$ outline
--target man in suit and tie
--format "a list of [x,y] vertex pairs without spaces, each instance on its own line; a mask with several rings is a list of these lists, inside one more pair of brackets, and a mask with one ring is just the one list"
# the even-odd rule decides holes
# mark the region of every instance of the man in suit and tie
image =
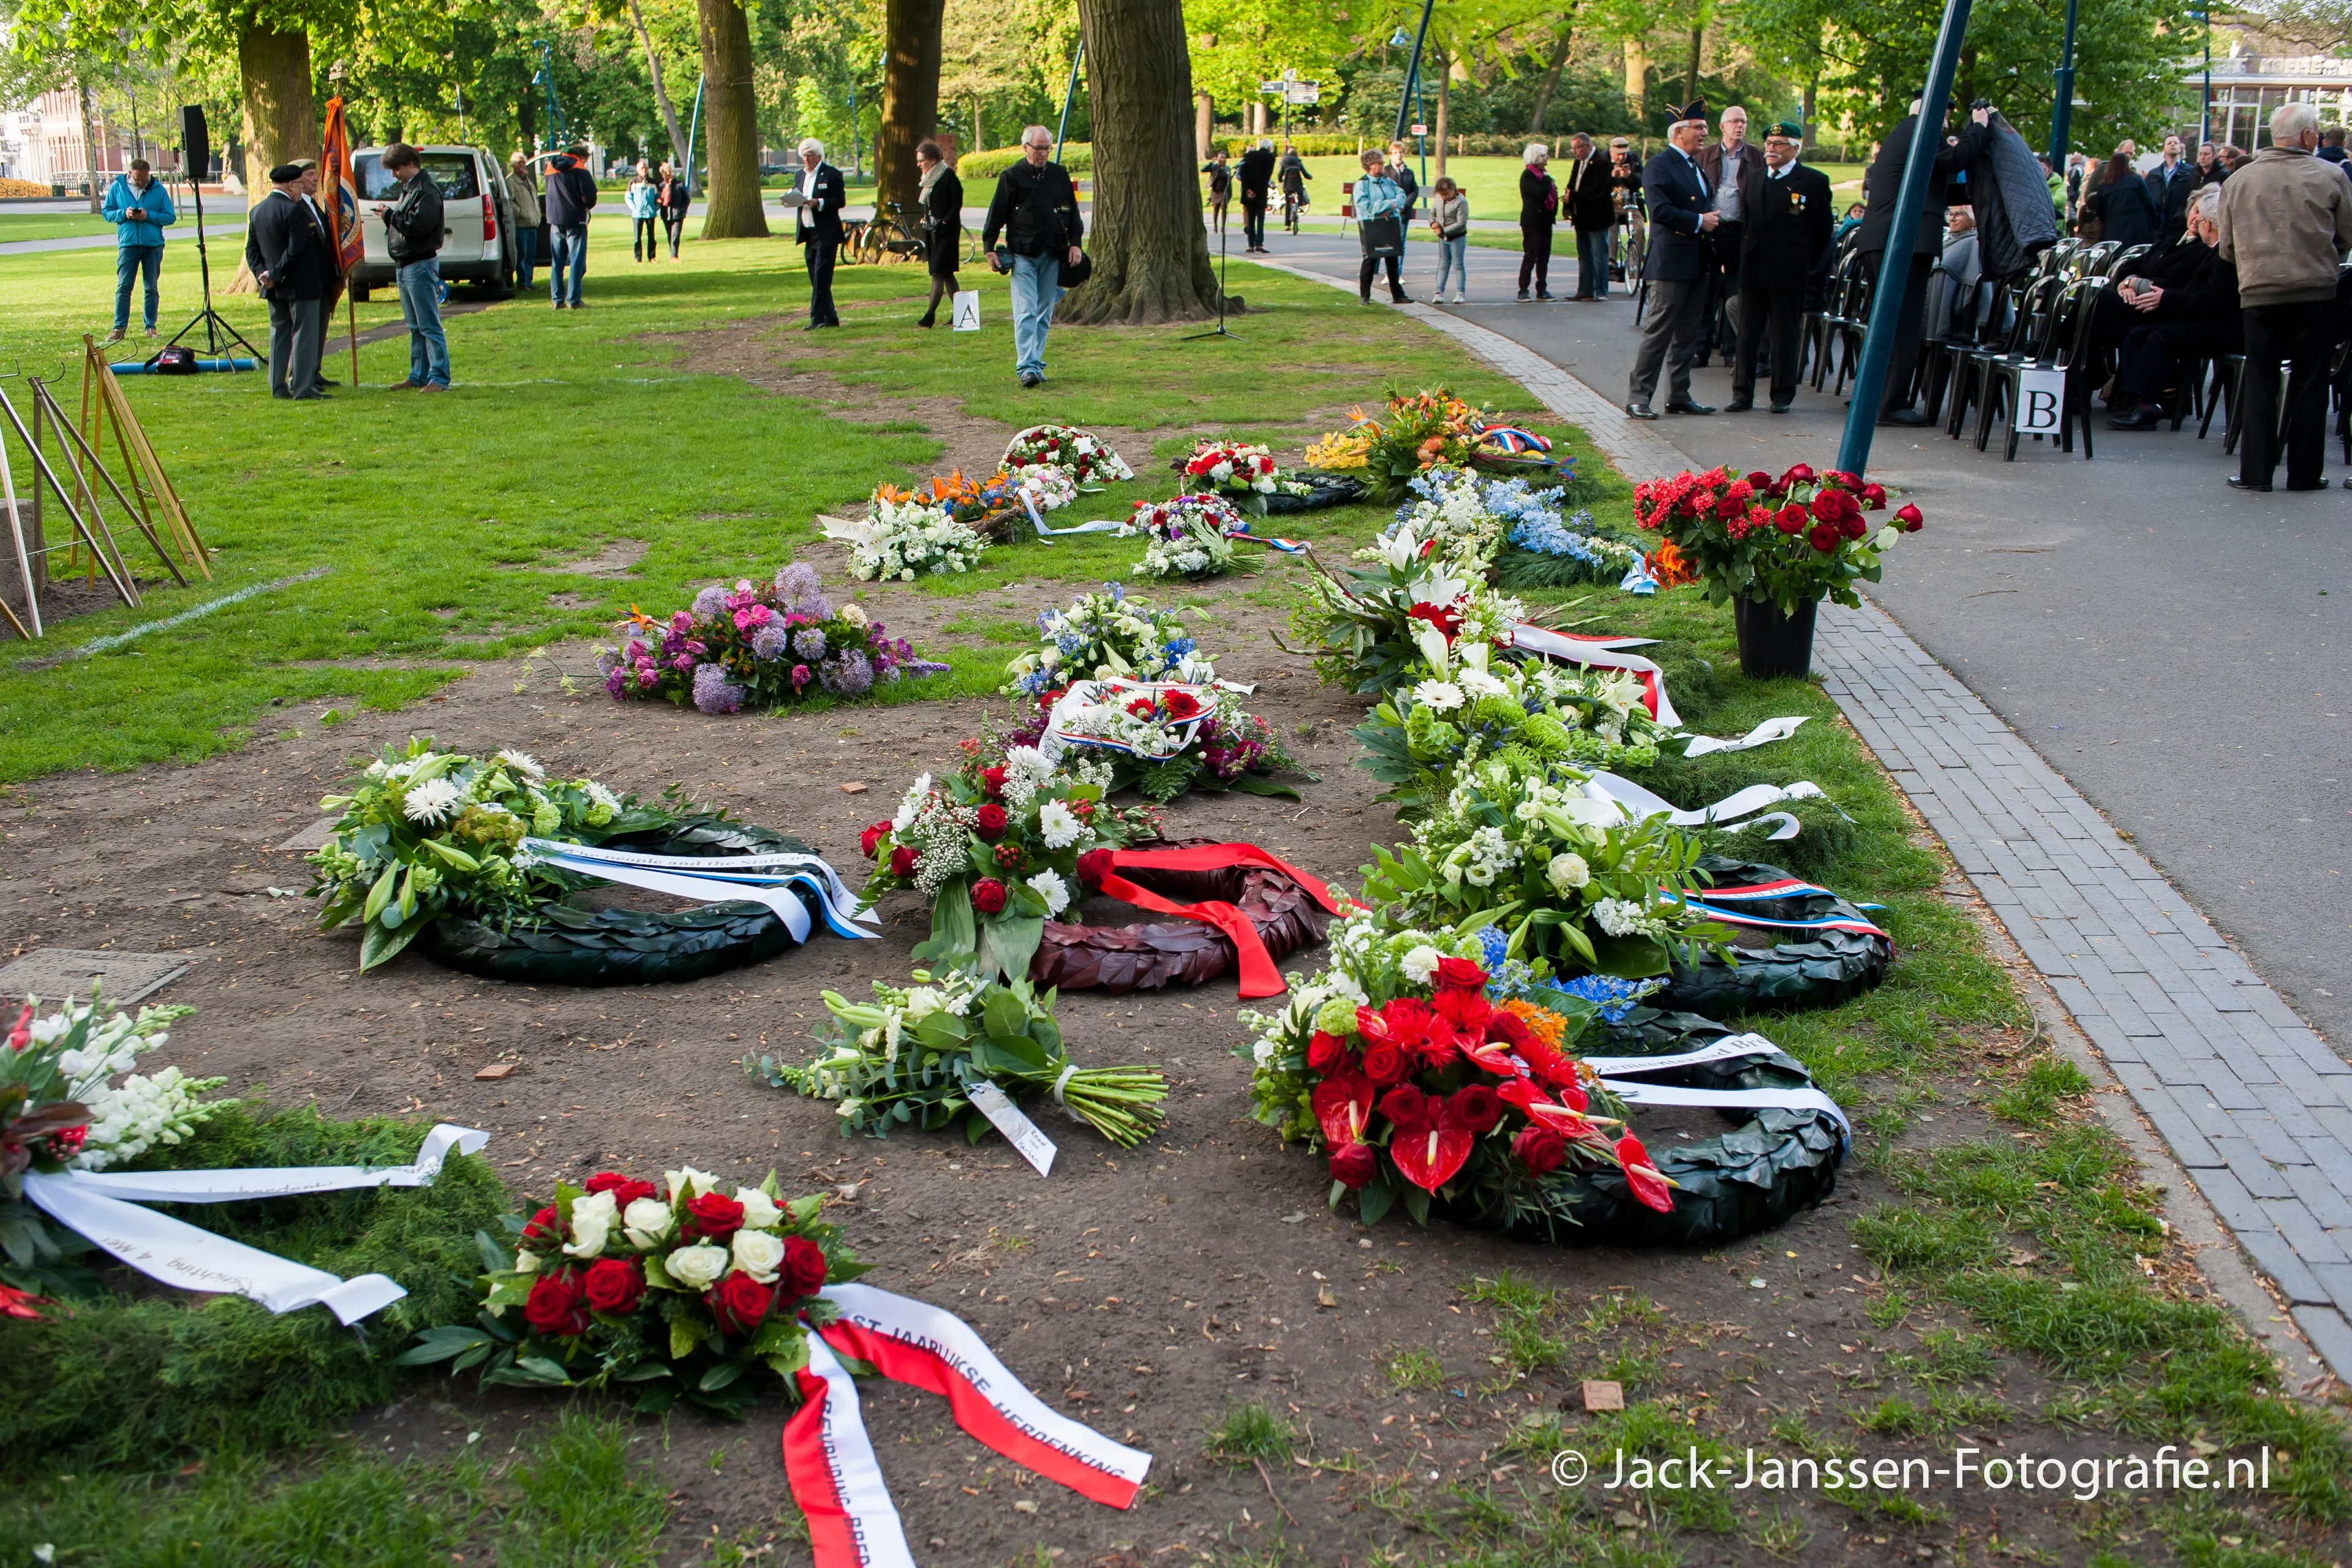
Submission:
[[248,222],[245,260],[268,302],[270,321],[268,375],[273,398],[313,401],[326,395],[317,388],[323,341],[322,304],[331,245],[313,209],[301,199],[300,185],[306,170],[299,163],[285,163],[268,172],[273,192],[252,210]]
[[1767,131],[1760,166],[1742,169],[1741,209],[1745,216],[1738,268],[1738,336],[1730,412],[1752,410],[1759,347],[1769,348],[1772,412],[1787,412],[1795,396],[1800,356],[1799,336],[1807,281],[1832,247],[1834,224],[1830,183],[1824,174],[1801,163],[1802,127],[1783,121]]
[[2196,172],[2184,159],[2184,144],[2179,136],[2168,136],[2163,143],[2162,160],[2144,176],[2157,216],[2158,236],[2163,239],[2176,238],[2185,231],[2189,198],[2196,187]]
[[796,241],[803,247],[811,289],[811,317],[804,330],[838,327],[840,323],[830,289],[838,251],[845,234],[840,214],[845,200],[845,183],[839,169],[824,162],[823,142],[809,137],[799,143],[798,153],[803,170],[796,186]]
[[1663,367],[1671,374],[1667,412],[1706,416],[1716,410],[1694,401],[1690,395],[1690,373],[1696,348],[1707,320],[1713,285],[1709,248],[1721,220],[1696,159],[1707,129],[1703,100],[1684,108],[1668,129],[1669,148],[1652,157],[1644,166],[1642,189],[1653,231],[1643,276],[1648,285],[1648,302],[1629,385],[1628,415],[1640,420],[1659,417],[1650,404]]
[[1578,285],[1573,299],[1590,300],[1604,299],[1607,295],[1609,245],[1616,216],[1609,158],[1600,155],[1591,137],[1579,132],[1570,137],[1571,163],[1565,201],[1575,237],[1578,259]]

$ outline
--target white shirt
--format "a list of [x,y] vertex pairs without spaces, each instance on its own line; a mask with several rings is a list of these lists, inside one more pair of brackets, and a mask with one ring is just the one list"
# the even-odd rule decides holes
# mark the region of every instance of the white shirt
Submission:
[[804,168],[800,183],[800,191],[804,199],[812,204],[815,201],[817,182],[823,165],[820,160],[820,164],[814,168]]

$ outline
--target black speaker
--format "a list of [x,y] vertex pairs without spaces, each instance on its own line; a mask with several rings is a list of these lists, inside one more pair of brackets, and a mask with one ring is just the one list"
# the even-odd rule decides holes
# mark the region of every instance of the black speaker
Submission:
[[206,123],[202,105],[190,104],[183,107],[181,113],[183,127],[183,167],[190,179],[201,180],[208,176],[210,170],[210,153]]

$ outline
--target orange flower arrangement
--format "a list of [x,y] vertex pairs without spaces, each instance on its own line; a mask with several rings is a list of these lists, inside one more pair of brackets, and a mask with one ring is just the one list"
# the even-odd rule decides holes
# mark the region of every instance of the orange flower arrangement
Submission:
[[1510,1014],[1526,1023],[1533,1034],[1547,1046],[1557,1051],[1560,1047],[1564,1035],[1565,1021],[1559,1015],[1520,998],[1512,998],[1500,1004],[1500,1010]]
[[1648,557],[1645,563],[1650,575],[1655,580],[1661,589],[1667,589],[1697,582],[1697,571],[1672,540],[1664,540]]

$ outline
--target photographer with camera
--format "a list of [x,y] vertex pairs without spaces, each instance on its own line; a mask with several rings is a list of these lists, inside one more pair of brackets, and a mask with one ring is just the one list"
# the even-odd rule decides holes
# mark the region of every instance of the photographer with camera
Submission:
[[162,229],[176,222],[176,211],[166,190],[152,177],[148,161],[134,158],[126,174],[114,178],[104,199],[102,216],[118,227],[118,278],[112,329],[106,342],[120,342],[126,335],[132,287],[143,272],[144,285],[142,318],[146,336],[156,336],[159,302],[158,280],[165,240]]
[[404,320],[410,332],[411,366],[408,377],[393,390],[447,391],[451,374],[446,336],[439,314],[441,282],[437,257],[444,233],[444,204],[440,188],[422,170],[417,150],[404,142],[394,142],[382,153],[382,167],[403,186],[396,202],[374,208],[383,222]]
[[1010,274],[1018,378],[1023,387],[1034,387],[1045,380],[1045,350],[1054,311],[1065,289],[1084,280],[1083,225],[1074,184],[1066,167],[1051,160],[1055,134],[1043,125],[1031,125],[1022,133],[1022,157],[1001,174],[985,220],[982,241],[995,273]]

